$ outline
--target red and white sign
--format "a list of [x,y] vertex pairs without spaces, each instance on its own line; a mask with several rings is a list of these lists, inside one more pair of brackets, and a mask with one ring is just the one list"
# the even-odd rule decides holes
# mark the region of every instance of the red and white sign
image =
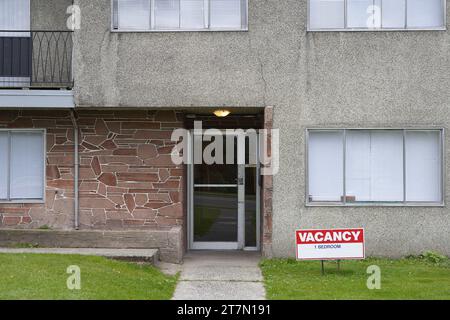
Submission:
[[364,228],[356,228],[354,229],[327,229],[321,230],[317,229],[309,230],[296,230],[296,256],[298,260],[333,260],[356,259],[365,259]]

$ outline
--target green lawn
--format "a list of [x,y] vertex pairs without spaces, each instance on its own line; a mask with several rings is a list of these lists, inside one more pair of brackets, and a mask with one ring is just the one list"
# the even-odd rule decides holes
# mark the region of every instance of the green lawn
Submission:
[[194,223],[195,229],[194,231],[196,236],[203,236],[207,234],[210,230],[212,226],[216,221],[216,220],[220,215],[220,209],[216,208],[207,207],[201,206],[195,206]]
[[[450,299],[450,265],[448,261],[434,263],[418,258],[408,258],[399,260],[377,259],[367,259],[363,261],[341,261],[341,272],[337,271],[336,262],[325,262],[325,276],[321,275],[320,261],[297,261],[290,259],[283,259],[263,260],[260,265],[264,276],[268,299],[296,299],[300,300],[307,299],[428,299]],[[366,273],[367,267],[371,265],[378,265],[381,270],[381,290],[369,290],[366,285],[367,280],[370,275]]]
[[[0,299],[99,299],[103,300],[126,299],[164,300],[171,298],[177,281],[177,276],[166,276],[154,267],[112,260],[100,257],[72,255],[28,254],[0,254]],[[66,273],[67,268],[72,265],[80,267],[81,277],[81,290],[69,290],[66,283],[70,274]]]

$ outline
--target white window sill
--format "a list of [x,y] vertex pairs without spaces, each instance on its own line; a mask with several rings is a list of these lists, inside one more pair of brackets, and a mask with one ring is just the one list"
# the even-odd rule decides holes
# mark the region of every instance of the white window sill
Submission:
[[248,27],[243,29],[161,29],[145,30],[141,30],[135,29],[137,30],[129,29],[120,30],[118,29],[111,29],[110,31],[113,33],[158,33],[189,32],[245,32],[249,31]]
[[346,203],[328,202],[330,203],[322,202],[308,202],[304,205],[307,207],[445,207],[445,203],[432,203],[422,202],[412,203],[414,202],[406,203],[382,203],[384,202],[376,203]]
[[399,29],[391,28],[393,29],[387,28],[383,29],[383,28],[374,29],[364,28],[357,28],[335,29],[313,29],[307,28],[307,32],[408,32],[429,31],[447,31],[447,27],[439,27],[437,28],[407,28]]
[[33,200],[13,200],[9,201],[5,200],[0,200],[0,204],[45,204],[45,200],[41,199],[40,200],[36,200],[32,199]]

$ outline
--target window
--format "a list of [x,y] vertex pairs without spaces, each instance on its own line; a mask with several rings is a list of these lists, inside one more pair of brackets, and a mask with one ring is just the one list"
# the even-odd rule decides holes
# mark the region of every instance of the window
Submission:
[[445,30],[446,0],[309,0],[308,30],[397,30],[420,29]]
[[[19,31],[30,31],[30,0],[0,0],[0,30],[4,31],[8,30]],[[29,32],[0,32],[0,36],[5,37],[29,37]]]
[[247,0],[112,0],[113,20],[112,25],[113,30],[124,31],[150,31],[215,30],[247,30]]
[[308,130],[308,203],[330,203],[351,205],[376,203],[397,204],[423,203],[438,204],[443,203],[442,162],[442,130],[378,129],[371,130],[353,129]]
[[0,201],[9,201],[18,202],[23,201],[28,202],[44,200],[44,192],[45,144],[44,140],[45,134],[43,130],[31,130],[27,131],[19,130],[0,130]]
[[30,37],[30,0],[0,0],[0,86],[5,87],[18,87],[30,85],[31,65],[30,53],[32,40]]

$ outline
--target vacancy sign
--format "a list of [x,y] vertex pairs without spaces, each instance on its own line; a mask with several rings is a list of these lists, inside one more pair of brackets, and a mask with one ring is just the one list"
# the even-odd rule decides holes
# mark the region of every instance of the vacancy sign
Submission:
[[364,232],[364,228],[358,228],[356,229],[328,229],[320,230],[316,229],[312,230],[296,230],[296,255],[298,260],[328,260],[361,259],[365,259]]

